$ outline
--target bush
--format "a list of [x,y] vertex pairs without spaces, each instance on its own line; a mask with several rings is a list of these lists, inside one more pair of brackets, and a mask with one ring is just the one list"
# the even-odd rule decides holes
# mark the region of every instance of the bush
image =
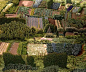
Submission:
[[66,32],[75,32],[76,31],[77,32],[78,31],[77,28],[73,27],[66,27]]
[[35,67],[36,65],[34,63],[34,58],[32,56],[28,56],[27,59],[27,64],[32,66]]
[[45,58],[43,59],[44,67],[45,67],[53,65],[58,65],[60,67],[65,68],[67,64],[67,54],[65,53],[58,53],[60,54],[55,53],[51,53],[49,54],[43,57]]
[[25,63],[21,56],[19,55],[13,55],[9,53],[3,53],[3,57],[5,65],[6,66],[11,63],[12,64],[17,64],[22,63],[20,64],[25,64]]
[[43,29],[39,30],[38,29],[37,34],[43,34],[43,30],[41,30]]

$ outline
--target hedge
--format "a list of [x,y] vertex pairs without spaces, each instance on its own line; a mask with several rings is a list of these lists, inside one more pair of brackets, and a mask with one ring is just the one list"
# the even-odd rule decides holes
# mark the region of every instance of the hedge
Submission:
[[7,23],[10,23],[12,21],[19,21],[25,24],[26,24],[26,20],[22,18],[12,18],[0,17],[0,25]]
[[32,56],[28,56],[27,59],[27,64],[33,66],[31,67],[35,67],[37,65],[35,64],[34,63],[34,58]]
[[67,54],[65,53],[58,53],[60,54],[55,53],[51,53],[49,54],[45,56],[44,55],[43,64],[44,62],[44,67],[50,66],[53,65],[58,65],[59,67],[66,68],[67,62]]
[[20,64],[18,63],[22,64],[25,64],[24,60],[22,59],[21,55],[13,55],[9,53],[3,53],[3,58],[5,65],[6,66],[11,63],[12,64]]

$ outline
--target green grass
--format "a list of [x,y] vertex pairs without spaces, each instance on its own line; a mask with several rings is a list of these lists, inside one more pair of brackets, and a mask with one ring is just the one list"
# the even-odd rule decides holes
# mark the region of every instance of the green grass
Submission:
[[53,42],[60,43],[66,43],[64,42],[68,43],[72,43],[76,40],[74,39],[68,39],[64,37],[57,37],[59,38],[55,38],[54,37]]

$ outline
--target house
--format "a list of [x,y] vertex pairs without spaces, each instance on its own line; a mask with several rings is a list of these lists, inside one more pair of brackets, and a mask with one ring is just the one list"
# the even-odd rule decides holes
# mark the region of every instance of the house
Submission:
[[56,11],[59,7],[60,9],[61,4],[59,3],[54,3],[51,5],[51,9],[56,9]]
[[31,27],[29,28],[34,27],[39,29],[43,29],[43,22],[41,16],[40,18],[31,16],[27,17],[27,26]]

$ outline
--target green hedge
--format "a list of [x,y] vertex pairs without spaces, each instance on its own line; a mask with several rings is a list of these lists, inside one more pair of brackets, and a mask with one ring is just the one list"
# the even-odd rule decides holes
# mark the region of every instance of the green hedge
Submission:
[[60,67],[65,68],[67,64],[67,54],[65,53],[58,53],[60,54],[55,53],[51,53],[49,54],[43,57],[45,58],[43,59],[44,67],[45,67],[53,65],[58,65]]
[[35,67],[36,65],[34,63],[34,58],[32,56],[28,56],[27,59],[27,64],[32,66]]
[[12,18],[0,17],[0,25],[7,23],[10,23],[12,21],[19,21],[25,24],[26,24],[26,20],[22,18]]
[[17,64],[22,63],[20,64],[25,64],[24,60],[22,59],[21,55],[13,55],[9,53],[3,53],[3,58],[5,65],[6,66],[11,63],[12,64]]

